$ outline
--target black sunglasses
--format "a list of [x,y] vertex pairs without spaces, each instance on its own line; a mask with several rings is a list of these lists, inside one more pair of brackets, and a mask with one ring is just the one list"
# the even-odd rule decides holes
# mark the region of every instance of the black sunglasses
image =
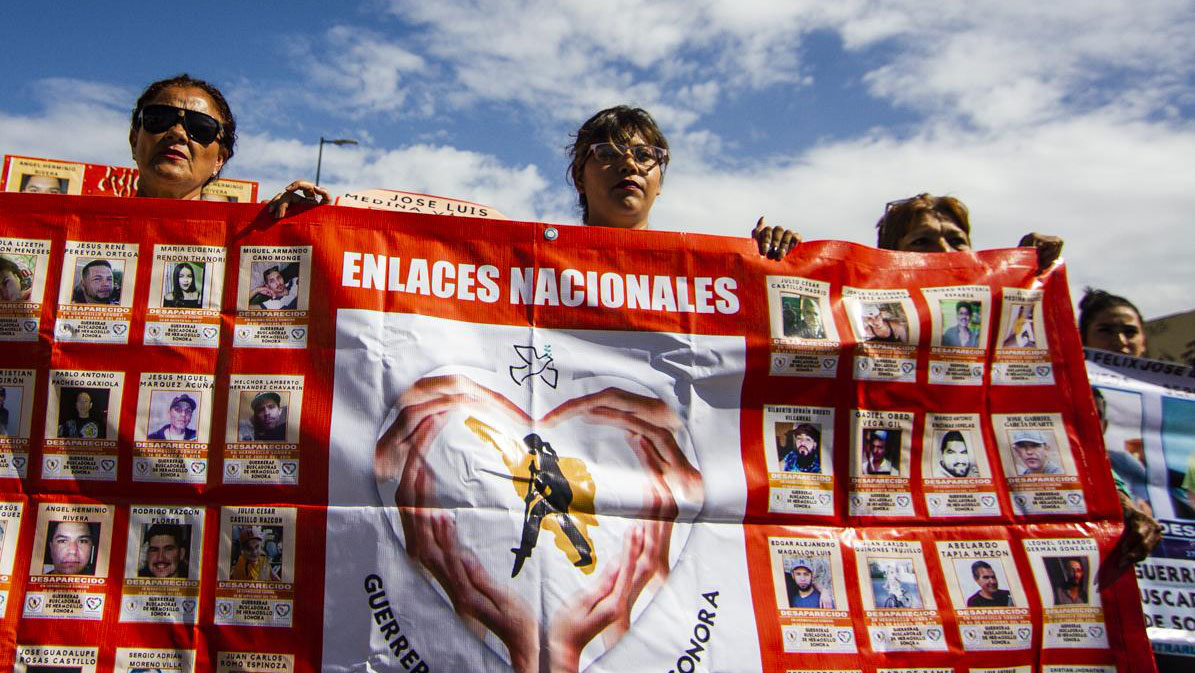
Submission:
[[168,105],[157,104],[144,106],[139,113],[140,126],[150,133],[163,133],[182,120],[183,126],[189,138],[200,145],[207,146],[217,139],[221,133],[222,125],[217,119],[204,113]]

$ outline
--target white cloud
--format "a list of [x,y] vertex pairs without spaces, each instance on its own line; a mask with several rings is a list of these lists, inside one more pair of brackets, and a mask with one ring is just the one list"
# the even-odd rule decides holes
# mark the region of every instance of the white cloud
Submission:
[[[561,188],[554,191],[535,165],[507,165],[493,156],[441,145],[418,144],[394,150],[379,150],[360,147],[325,147],[321,172],[321,184],[335,195],[362,189],[380,187],[468,200],[492,206],[510,217],[520,219],[567,219],[566,193]],[[249,135],[244,138],[235,174],[260,181],[262,196],[272,195],[294,179],[313,179],[317,145],[262,135]]]
[[837,239],[875,245],[875,224],[886,202],[924,192],[957,196],[970,207],[976,248],[1012,247],[1030,230],[1063,237],[1073,293],[1088,283],[1134,298],[1147,317],[1189,308],[1192,279],[1187,231],[1195,206],[1190,158],[1195,152],[1195,125],[1175,126],[1165,123],[1125,123],[1111,115],[1092,114],[1001,134],[963,130],[951,125],[931,126],[909,139],[882,133],[820,146],[806,153],[734,171],[721,171],[705,166],[672,165],[653,216],[653,228],[745,237],[761,213],[771,223],[798,230],[807,240]]
[[[301,45],[296,52],[317,93],[307,92],[307,97],[319,107],[330,107],[354,117],[380,112],[393,113],[404,109],[408,98],[408,77],[425,70],[427,64],[424,58],[375,33],[369,29],[339,25],[329,29],[324,36],[319,55],[309,52],[309,45]],[[328,92],[342,94],[329,97]]]
[[[493,0],[426,2],[391,0],[390,12],[408,28],[403,35],[403,47],[414,49],[426,59],[417,82],[407,77],[407,86],[424,94],[419,100],[464,107],[482,102],[517,103],[559,121],[582,119],[601,107],[627,102],[648,106],[663,119],[678,122],[678,131],[697,119],[695,113],[708,112],[718,97],[742,90],[803,81],[798,45],[803,32],[828,25],[836,10],[822,10],[817,3],[720,2],[620,0],[597,4],[580,0],[531,0],[516,3]],[[335,60],[344,49],[332,35],[317,50],[321,60]],[[351,97],[369,96],[370,81],[340,78]],[[376,53],[387,45],[371,38],[361,44],[362,53]]]
[[35,82],[33,97],[42,103],[44,112],[37,114],[13,114],[0,110],[0,151],[9,154],[131,166],[131,153],[128,142],[129,116],[137,94],[108,84],[70,79],[56,78]]
[[885,43],[899,47],[893,59],[869,73],[865,79],[873,95],[936,117],[955,117],[983,128],[997,128],[1042,122],[1101,106],[1156,89],[1175,76],[1189,75],[1194,69],[1188,37],[1195,26],[1195,12],[1188,3],[1171,0],[1107,0],[1082,4],[982,0],[955,4],[904,3],[902,7],[903,21],[892,21],[882,30],[873,30],[871,17],[850,17],[841,26],[848,48],[859,50]]
[[[315,145],[293,139],[306,121],[301,103],[355,114],[353,137],[368,138],[373,118],[449,116],[460,108],[512,110],[527,126],[526,137],[556,148],[573,125],[604,106],[628,102],[648,107],[668,133],[676,156],[652,221],[656,227],[743,236],[761,213],[812,238],[842,238],[870,244],[883,202],[923,191],[955,194],[972,208],[978,247],[1012,246],[1029,229],[1064,236],[1073,285],[1096,284],[1138,299],[1148,315],[1189,308],[1192,273],[1183,258],[1188,221],[1195,210],[1189,157],[1195,152],[1193,105],[1195,6],[1182,0],[1095,0],[1081,4],[1012,0],[934,3],[905,0],[796,1],[618,0],[597,4],[580,0],[505,2],[497,0],[389,0],[389,13],[362,29],[344,24],[322,32],[296,52],[310,86],[244,81],[243,143],[228,176],[260,180],[264,194],[314,172]],[[338,192],[380,186],[480,201],[518,218],[574,222],[573,194],[563,179],[563,160],[547,166],[452,147],[431,123],[409,135],[419,143],[400,147],[333,148],[325,152],[324,181]],[[747,141],[724,114],[728,101],[760,91],[792,100],[811,86],[811,75],[823,86],[863,85],[883,118],[885,105],[910,111],[899,129],[879,127],[806,148],[777,149],[769,156],[749,156],[735,150]],[[88,82],[45,81],[37,90],[46,107],[42,115],[0,113],[0,145],[13,152],[127,165],[127,109],[134,93]],[[839,37],[852,71],[866,71],[861,82],[828,82],[806,41],[815,31]],[[268,133],[252,128],[262,120],[285,121],[289,131]],[[81,118],[90,119],[87,135],[63,134]]]

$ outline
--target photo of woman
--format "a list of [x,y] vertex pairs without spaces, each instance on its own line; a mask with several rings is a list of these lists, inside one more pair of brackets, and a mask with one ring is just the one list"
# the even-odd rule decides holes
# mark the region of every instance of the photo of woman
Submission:
[[202,288],[205,264],[199,263],[183,262],[174,265],[172,271],[168,273],[167,285],[164,289],[162,306],[172,308],[201,308],[203,304],[203,295]]

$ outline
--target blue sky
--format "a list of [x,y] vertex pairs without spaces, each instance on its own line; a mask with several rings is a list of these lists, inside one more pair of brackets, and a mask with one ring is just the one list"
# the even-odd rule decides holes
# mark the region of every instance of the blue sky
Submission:
[[656,229],[743,236],[761,214],[812,239],[834,238],[870,243],[885,202],[924,191],[957,196],[970,206],[977,248],[1008,247],[1030,230],[1062,235],[1073,289],[1092,284],[1130,296],[1149,318],[1192,308],[1191,222],[1195,219],[1195,6],[1183,0],[1096,0],[1050,4],[1026,0],[819,2],[629,0],[585,1],[373,0],[361,2],[214,2],[191,6],[85,3],[11,4],[0,33],[13,64],[0,75],[0,152],[129,166],[127,113],[144,84],[185,70],[223,88],[238,117],[242,140],[226,176],[259,181],[267,194],[293,179],[313,177],[319,136],[358,138],[361,146],[326,149],[321,182],[336,192],[380,186],[484,202],[518,219],[576,223],[578,216],[565,176],[568,135],[595,110],[620,102],[644,106],[653,112],[673,146],[673,160],[651,222]]

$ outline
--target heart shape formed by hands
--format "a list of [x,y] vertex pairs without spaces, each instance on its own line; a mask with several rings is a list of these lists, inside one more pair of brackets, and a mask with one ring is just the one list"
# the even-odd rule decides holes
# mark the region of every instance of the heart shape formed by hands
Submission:
[[[500,639],[515,671],[535,670],[544,661],[555,671],[577,670],[582,649],[598,656],[616,643],[657,593],[688,542],[689,522],[702,507],[705,494],[682,421],[665,402],[630,380],[594,376],[575,397],[566,399],[537,418],[496,389],[501,385],[486,371],[427,376],[401,394],[377,444],[375,473],[382,502],[396,504],[388,516],[397,538],[409,555],[431,575],[440,594],[467,623],[482,625]],[[527,405],[535,409],[552,403],[527,395]]]

